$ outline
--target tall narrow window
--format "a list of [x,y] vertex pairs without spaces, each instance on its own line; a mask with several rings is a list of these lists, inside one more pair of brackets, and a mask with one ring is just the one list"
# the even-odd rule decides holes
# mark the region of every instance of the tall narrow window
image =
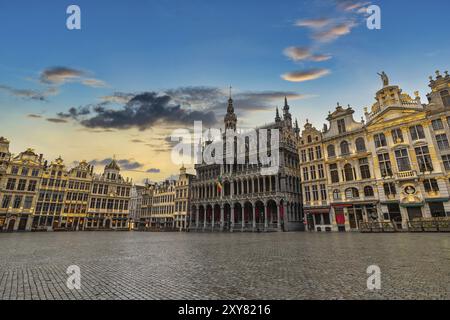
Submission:
[[330,171],[331,179],[332,183],[338,183],[339,181],[339,174],[337,164],[330,164],[329,169],[330,167]]
[[408,153],[407,149],[405,148],[401,148],[403,149],[399,149],[395,150],[395,154],[399,172],[410,171],[411,169]]
[[401,130],[402,129],[396,128],[398,129],[393,129],[391,132],[394,143],[403,143],[404,141],[403,134]]
[[450,107],[450,95],[448,90],[444,90],[440,92],[441,97],[444,105],[446,107]]
[[439,191],[439,187],[436,179],[428,179],[424,180],[424,187],[426,192],[430,192],[432,191],[437,192]]
[[387,143],[385,135],[382,133],[374,135],[374,137],[375,147],[378,148],[387,146]]
[[432,120],[432,124],[433,130],[440,130],[444,129],[443,123],[441,119],[434,119],[436,120]]
[[367,150],[366,149],[364,138],[360,137],[361,138],[357,138],[355,142],[357,151],[359,152],[363,152]]
[[370,169],[368,159],[366,158],[361,158],[363,159],[359,159],[359,163],[361,176],[361,179],[370,179],[371,177]]
[[378,154],[378,158],[380,170],[382,177],[392,176],[393,175],[392,168],[389,155],[388,153],[384,153],[382,154]]
[[334,145],[328,145],[327,149],[328,157],[334,157],[336,156],[335,149]]
[[383,187],[386,196],[393,195],[395,196],[396,194],[396,189],[395,184],[391,182],[392,183],[384,183]]
[[438,134],[437,136],[436,134],[436,139],[439,150],[447,150],[450,148],[448,139],[446,134]]
[[417,160],[417,162],[419,166],[419,170],[422,172],[431,171],[429,172],[433,171],[433,167],[431,157],[430,155],[428,146],[422,146],[415,148],[415,149]]
[[415,141],[421,139],[425,139],[425,135],[423,127],[421,125],[417,125],[409,128],[412,140]]
[[348,181],[352,181],[354,180],[353,167],[352,168],[351,164],[346,164],[344,167],[345,180]]
[[350,154],[350,152],[349,145],[347,141],[342,141],[340,145],[341,153],[341,155],[346,155]]
[[338,127],[338,132],[341,134],[346,132],[345,120],[343,119],[341,119],[337,121]]
[[315,148],[316,154],[316,158],[318,159],[322,159],[322,150],[321,146],[316,146]]

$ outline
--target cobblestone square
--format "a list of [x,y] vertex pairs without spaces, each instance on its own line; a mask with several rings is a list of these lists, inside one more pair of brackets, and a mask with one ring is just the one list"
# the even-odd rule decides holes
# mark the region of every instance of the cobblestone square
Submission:
[[[270,233],[266,234],[238,233],[233,234],[187,233],[111,232],[57,232],[53,233],[26,233],[0,234],[0,299],[216,299],[450,299],[450,239],[447,234],[414,234],[408,233],[390,234],[328,233]],[[366,270],[369,265],[378,265],[381,269],[381,291],[368,291],[366,283],[368,276]],[[78,265],[81,270],[81,290],[69,290],[66,285],[67,277],[66,270],[69,265]]]

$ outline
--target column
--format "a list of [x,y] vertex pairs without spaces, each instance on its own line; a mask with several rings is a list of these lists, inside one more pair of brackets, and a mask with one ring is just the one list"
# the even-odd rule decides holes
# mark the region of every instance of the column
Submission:
[[266,207],[265,203],[263,207],[264,213],[264,226],[266,230],[268,227],[268,218],[267,211],[268,207]]
[[284,231],[288,231],[289,219],[288,213],[287,204],[286,202],[283,202],[283,219]]
[[196,207],[196,214],[195,212],[196,216],[196,230],[198,229],[199,225],[199,208]]
[[233,232],[234,226],[234,222],[235,208],[233,204],[233,207],[231,209],[231,220],[230,231]]
[[245,207],[244,205],[243,207],[241,203],[241,208],[242,222],[242,231],[244,231],[245,227]]
[[253,232],[256,228],[256,208],[254,202],[252,205],[252,220],[253,218],[252,222]]
[[281,217],[280,210],[281,208],[278,202],[277,203],[277,207],[276,205],[277,211],[277,227],[278,231],[282,231],[281,228]]
[[212,214],[211,212],[212,216],[212,223],[211,228],[212,230],[214,229],[215,219],[214,221],[215,217],[214,206],[212,209]]
[[223,231],[224,227],[224,207],[222,204],[220,207],[220,230]]
[[207,215],[207,209],[205,204],[204,209],[204,216],[203,229],[206,229]]

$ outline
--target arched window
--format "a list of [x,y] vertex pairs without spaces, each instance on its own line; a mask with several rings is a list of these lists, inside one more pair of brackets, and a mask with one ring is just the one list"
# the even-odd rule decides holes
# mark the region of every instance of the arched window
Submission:
[[347,141],[342,141],[340,145],[341,151],[341,155],[346,155],[350,154],[350,152],[349,145]]
[[336,156],[335,149],[334,145],[328,145],[327,149],[328,157],[334,157]]
[[353,167],[352,168],[351,164],[346,164],[344,167],[344,172],[345,180],[348,181],[352,181],[354,180]]
[[312,139],[311,135],[308,135],[307,138],[308,143],[312,143]]
[[368,186],[364,187],[364,196],[367,197],[374,197],[374,191],[372,187],[371,186]]
[[360,137],[358,138],[357,138],[355,142],[357,151],[359,152],[363,152],[367,150],[366,149],[364,138]]
[[450,107],[450,95],[448,90],[444,90],[440,92],[441,97],[444,105],[446,107]]
[[355,199],[359,198],[359,192],[357,188],[349,188],[345,190],[345,195],[347,199]]

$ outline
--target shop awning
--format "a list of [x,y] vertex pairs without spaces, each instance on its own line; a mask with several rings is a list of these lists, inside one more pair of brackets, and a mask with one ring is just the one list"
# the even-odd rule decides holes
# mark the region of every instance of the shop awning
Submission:
[[330,212],[330,208],[321,208],[319,209],[304,209],[304,212],[307,214],[326,214]]
[[401,207],[408,208],[419,207],[423,207],[424,205],[424,203],[422,202],[418,203],[404,203],[400,204]]
[[428,198],[424,200],[427,202],[448,202],[450,198],[446,197],[442,197],[440,198]]

